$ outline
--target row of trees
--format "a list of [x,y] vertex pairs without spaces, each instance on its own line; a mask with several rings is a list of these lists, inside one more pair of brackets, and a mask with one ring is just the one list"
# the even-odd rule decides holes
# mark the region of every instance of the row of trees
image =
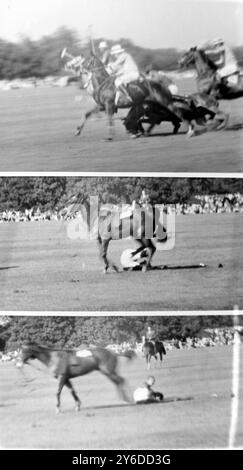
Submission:
[[57,317],[46,316],[38,317],[26,316],[18,317],[6,317],[0,324],[0,350],[13,350],[19,347],[24,341],[36,341],[48,345],[54,345],[60,347],[78,347],[82,344],[93,344],[105,346],[112,343],[120,344],[125,341],[135,343],[136,341],[140,342],[148,326],[151,325],[161,340],[168,340],[173,338],[184,340],[188,337],[199,337],[205,335],[205,329],[210,328],[228,327],[233,326],[233,321],[232,316],[172,316],[155,317],[151,316],[135,317],[124,316],[110,317],[111,316],[97,317],[88,316],[82,317],[63,316]]
[[[63,72],[63,64],[60,58],[61,50],[66,47],[75,55],[83,54],[86,55],[90,53],[90,43],[84,44],[80,42],[77,32],[67,28],[63,27],[57,30],[54,34],[46,36],[36,41],[34,41],[27,37],[23,37],[20,42],[15,43],[0,39],[0,79],[9,79],[34,77],[41,78],[52,75],[58,75]],[[182,53],[174,48],[162,49],[151,49],[139,47],[127,39],[119,39],[119,41],[133,56],[141,71],[145,70],[147,66],[152,65],[155,69],[164,70],[174,70],[178,68],[178,61]],[[243,46],[235,48],[235,53],[240,66],[243,66]],[[96,39],[94,44],[96,51],[100,40]],[[115,42],[107,41],[110,46]]]
[[11,209],[17,210],[21,210],[40,207],[43,210],[62,209],[74,194],[82,194],[84,198],[98,195],[101,203],[129,203],[140,198],[143,188],[148,192],[151,198],[151,203],[155,204],[164,203],[169,204],[189,202],[195,195],[212,194],[222,194],[239,192],[243,195],[243,179],[217,178],[149,178],[127,177],[19,177],[0,177],[0,211]]

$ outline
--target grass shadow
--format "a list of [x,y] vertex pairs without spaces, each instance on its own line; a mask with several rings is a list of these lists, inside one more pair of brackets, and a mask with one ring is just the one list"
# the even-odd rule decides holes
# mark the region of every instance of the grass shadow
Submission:
[[82,411],[89,411],[103,409],[124,408],[135,407],[145,405],[143,406],[154,405],[162,405],[168,403],[178,402],[185,401],[189,401],[194,400],[194,397],[190,396],[186,397],[170,397],[166,398],[162,401],[158,402],[151,402],[143,404],[131,403],[112,404],[108,405],[99,405],[84,407],[82,407]]
[[0,271],[6,270],[19,268],[19,266],[8,266],[4,267],[0,267]]
[[[208,267],[206,264],[202,263],[198,264],[190,265],[174,265],[176,266],[170,265],[161,265],[151,266],[148,270],[148,271],[165,270],[174,270],[193,269],[200,269]],[[132,268],[123,268],[123,271],[142,271],[142,266],[136,266]]]

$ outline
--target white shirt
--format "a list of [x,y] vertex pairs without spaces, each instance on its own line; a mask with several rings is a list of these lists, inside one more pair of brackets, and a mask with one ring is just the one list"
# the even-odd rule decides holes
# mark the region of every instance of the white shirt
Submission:
[[115,61],[114,63],[109,64],[112,69],[116,74],[117,76],[120,75],[126,75],[134,72],[138,74],[139,74],[139,71],[137,65],[131,55],[124,51],[124,52],[121,53]]
[[137,403],[149,400],[151,397],[151,393],[147,387],[139,387],[134,391],[133,396],[135,403]]

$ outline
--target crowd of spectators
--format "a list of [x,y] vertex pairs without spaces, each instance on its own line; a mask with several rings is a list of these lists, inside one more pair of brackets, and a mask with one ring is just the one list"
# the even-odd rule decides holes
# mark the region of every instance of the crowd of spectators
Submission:
[[239,193],[234,194],[196,196],[194,201],[190,203],[176,204],[175,210],[177,215],[196,214],[226,213],[239,212],[243,212],[243,195]]
[[[177,215],[196,214],[226,213],[232,213],[243,212],[243,195],[237,192],[236,194],[196,196],[194,201],[190,203],[177,204],[174,206]],[[11,209],[0,212],[0,222],[21,222],[55,220],[59,220],[63,219],[66,213],[65,208],[61,212],[57,210],[42,210],[39,208],[33,208],[29,209],[22,211]],[[170,213],[172,206],[168,206],[168,213]]]
[[53,210],[42,210],[39,208],[36,209],[32,208],[30,209],[26,209],[23,211],[18,211],[11,209],[0,212],[0,223],[5,222],[25,222],[36,221],[59,220],[63,217],[62,216],[57,210],[51,211]]
[[174,339],[165,343],[167,350],[178,349],[186,349],[207,347],[214,346],[232,345],[234,341],[234,328],[218,328],[206,331],[206,335],[201,337],[187,337],[185,341],[177,340],[179,339]]
[[[187,349],[196,348],[211,347],[227,345],[232,345],[234,341],[234,328],[230,327],[226,328],[220,328],[205,330],[206,335],[201,337],[188,337],[183,341],[177,339],[173,339],[168,341],[164,341],[164,345],[167,351],[178,349]],[[111,344],[107,346],[107,349],[110,349],[117,353],[122,353],[128,350],[134,350],[137,354],[142,354],[143,343],[138,342],[134,343],[127,341],[120,344]],[[6,352],[0,352],[0,362],[17,361],[19,355],[19,351],[17,349],[16,351]]]

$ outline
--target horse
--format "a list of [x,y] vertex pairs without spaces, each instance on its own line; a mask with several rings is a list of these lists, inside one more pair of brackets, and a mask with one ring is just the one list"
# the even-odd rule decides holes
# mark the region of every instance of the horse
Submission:
[[96,206],[93,211],[92,204],[81,194],[76,194],[72,199],[72,203],[66,210],[69,216],[80,211],[83,219],[88,222],[89,233],[92,233],[92,237],[97,239],[100,256],[104,263],[104,273],[107,273],[109,268],[113,269],[116,273],[120,271],[115,264],[108,260],[107,253],[109,244],[111,240],[116,240],[131,237],[136,241],[139,246],[132,254],[135,255],[146,248],[148,255],[141,271],[146,272],[151,266],[151,261],[156,249],[153,239],[156,238],[157,243],[165,243],[167,240],[167,232],[166,228],[160,221],[160,212],[159,208],[150,206],[142,208],[138,206],[134,208],[129,207],[124,211],[119,206],[109,205],[100,206],[97,215]]
[[180,113],[181,119],[179,120],[175,118],[157,103],[150,102],[150,103],[145,102],[129,111],[128,115],[124,120],[124,124],[128,132],[135,134],[138,133],[144,134],[143,123],[150,124],[145,134],[149,135],[154,127],[165,121],[172,122],[174,127],[173,134],[177,134],[177,133],[183,120],[188,126],[187,136],[192,137],[195,133],[195,123],[206,128],[206,130],[220,130],[226,127],[229,116],[218,109],[218,103],[216,98],[205,93],[199,92],[201,93],[194,93],[186,96],[178,95],[173,95],[173,101],[175,109]]
[[162,366],[163,356],[164,355],[166,355],[166,351],[164,345],[162,341],[155,341],[155,345],[153,342],[149,341],[146,339],[144,339],[142,349],[144,355],[146,360],[147,368],[148,369],[152,368],[151,367],[151,358],[154,357],[157,361],[157,356],[158,354],[160,359],[160,363]]
[[179,66],[182,68],[187,68],[191,66],[195,67],[197,74],[197,83],[198,91],[204,93],[214,96],[219,100],[229,100],[236,99],[243,96],[243,83],[242,76],[238,73],[238,83],[234,85],[227,82],[227,77],[223,80],[220,81],[217,77],[217,67],[214,62],[210,59],[204,51],[196,47],[192,47],[186,52],[184,54],[179,61]]
[[85,375],[93,371],[99,371],[109,379],[116,385],[120,397],[125,401],[130,402],[124,377],[119,376],[117,372],[118,360],[118,356],[124,356],[131,360],[135,355],[134,351],[130,350],[126,352],[117,354],[110,350],[102,347],[94,346],[86,350],[78,351],[74,349],[61,349],[54,347],[47,347],[36,342],[28,342],[21,347],[20,360],[17,367],[21,367],[29,361],[36,359],[43,363],[53,374],[55,378],[59,379],[57,394],[56,412],[60,412],[61,405],[60,398],[63,387],[66,386],[70,391],[76,404],[76,410],[80,411],[81,402],[70,380],[70,379]]
[[105,111],[108,118],[108,134],[107,141],[113,140],[113,117],[118,108],[131,108],[136,110],[142,103],[146,101],[159,103],[162,108],[176,121],[181,120],[174,108],[172,96],[168,88],[161,83],[151,82],[144,77],[132,82],[127,85],[127,89],[131,99],[124,95],[119,96],[118,104],[115,102],[117,91],[114,77],[109,74],[101,60],[93,53],[85,60],[80,67],[80,80],[81,88],[86,88],[89,94],[91,94],[95,102],[95,106],[86,112],[81,123],[77,128],[76,135],[80,135],[86,122],[93,114],[101,111]]

